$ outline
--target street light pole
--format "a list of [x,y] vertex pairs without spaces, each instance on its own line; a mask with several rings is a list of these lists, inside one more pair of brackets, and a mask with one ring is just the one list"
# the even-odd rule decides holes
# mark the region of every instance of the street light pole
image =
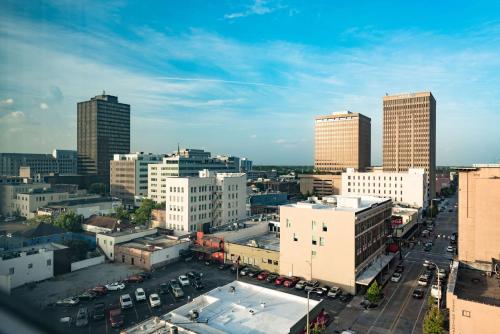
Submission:
[[310,289],[312,290],[307,291],[307,306],[306,323],[307,321],[306,328],[306,334],[309,334],[310,332],[310,324],[309,313],[310,309],[309,303],[310,297],[310,293],[317,290],[317,289],[312,288],[314,289]]

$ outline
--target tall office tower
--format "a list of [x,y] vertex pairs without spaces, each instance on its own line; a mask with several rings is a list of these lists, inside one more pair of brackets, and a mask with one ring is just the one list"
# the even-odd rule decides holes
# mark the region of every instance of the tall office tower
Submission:
[[98,95],[87,101],[77,103],[77,141],[78,163],[78,173],[82,175],[88,175],[95,174],[99,175],[104,183],[109,184],[110,162],[113,158],[114,154],[122,154],[130,152],[130,105],[117,102],[118,98],[114,96],[106,95],[103,91],[103,95]]
[[322,172],[341,172],[351,167],[359,170],[363,170],[371,164],[371,119],[359,113],[354,113],[347,111],[332,113],[334,114],[330,115],[316,117],[315,122],[315,170]]
[[395,172],[401,172],[408,171],[409,168],[424,168],[428,177],[428,185],[429,193],[427,197],[430,202],[435,196],[436,143],[436,101],[430,91],[417,93],[388,96],[384,96],[383,101],[383,167],[384,171]]

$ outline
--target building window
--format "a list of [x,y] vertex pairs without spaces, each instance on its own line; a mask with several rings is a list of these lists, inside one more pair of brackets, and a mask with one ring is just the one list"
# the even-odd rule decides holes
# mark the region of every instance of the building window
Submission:
[[13,275],[15,271],[14,267],[10,268],[9,269],[9,274],[12,275]]
[[268,259],[268,264],[272,264],[272,260],[270,259]]
[[298,241],[298,238],[295,232],[293,235],[293,241]]
[[320,241],[320,246],[324,246],[324,237],[320,237],[319,243]]
[[317,241],[315,236],[313,236],[312,239],[312,245],[317,245]]
[[287,217],[286,222],[286,226],[287,228],[291,227],[291,223]]
[[323,232],[327,232],[328,230],[328,228],[325,222],[324,224],[323,222],[322,227]]
[[51,259],[48,259],[46,263],[47,263],[47,266],[51,266],[52,262]]
[[312,229],[315,229],[316,227],[316,221],[312,221]]
[[278,265],[278,261],[273,261],[274,266],[275,265]]
[[28,264],[28,269],[29,269],[33,268],[33,264],[31,263]]
[[462,316],[467,317],[471,318],[470,317],[470,311],[464,310],[462,310]]
[[311,256],[316,256],[316,252],[314,249],[311,254],[313,255]]

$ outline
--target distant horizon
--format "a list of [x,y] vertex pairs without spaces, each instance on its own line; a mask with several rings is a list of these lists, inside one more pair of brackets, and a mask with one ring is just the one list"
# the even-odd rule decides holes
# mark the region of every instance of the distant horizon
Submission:
[[372,165],[382,164],[382,100],[385,95],[430,91],[437,100],[437,120],[436,159],[439,166],[459,166],[500,161],[500,83],[497,79],[500,75],[500,3],[492,2],[478,4],[462,1],[451,6],[447,3],[424,2],[395,4],[375,1],[363,4],[326,2],[274,1],[251,0],[216,3],[195,1],[143,3],[126,1],[104,3],[94,0],[73,2],[42,0],[27,6],[16,1],[7,0],[0,3],[0,37],[3,43],[0,52],[0,151],[39,153],[49,152],[54,148],[69,149],[76,146],[76,104],[105,92],[131,106],[131,151],[172,152],[179,142],[187,147],[203,148],[213,153],[244,156],[258,164],[305,165],[314,163],[314,117],[342,110],[357,112],[372,118]]

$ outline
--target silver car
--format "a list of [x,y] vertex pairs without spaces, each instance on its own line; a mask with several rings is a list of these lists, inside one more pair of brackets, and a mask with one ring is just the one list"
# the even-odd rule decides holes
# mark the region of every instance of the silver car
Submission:
[[78,311],[76,318],[75,325],[77,327],[83,327],[88,325],[88,312],[86,307],[81,307]]

